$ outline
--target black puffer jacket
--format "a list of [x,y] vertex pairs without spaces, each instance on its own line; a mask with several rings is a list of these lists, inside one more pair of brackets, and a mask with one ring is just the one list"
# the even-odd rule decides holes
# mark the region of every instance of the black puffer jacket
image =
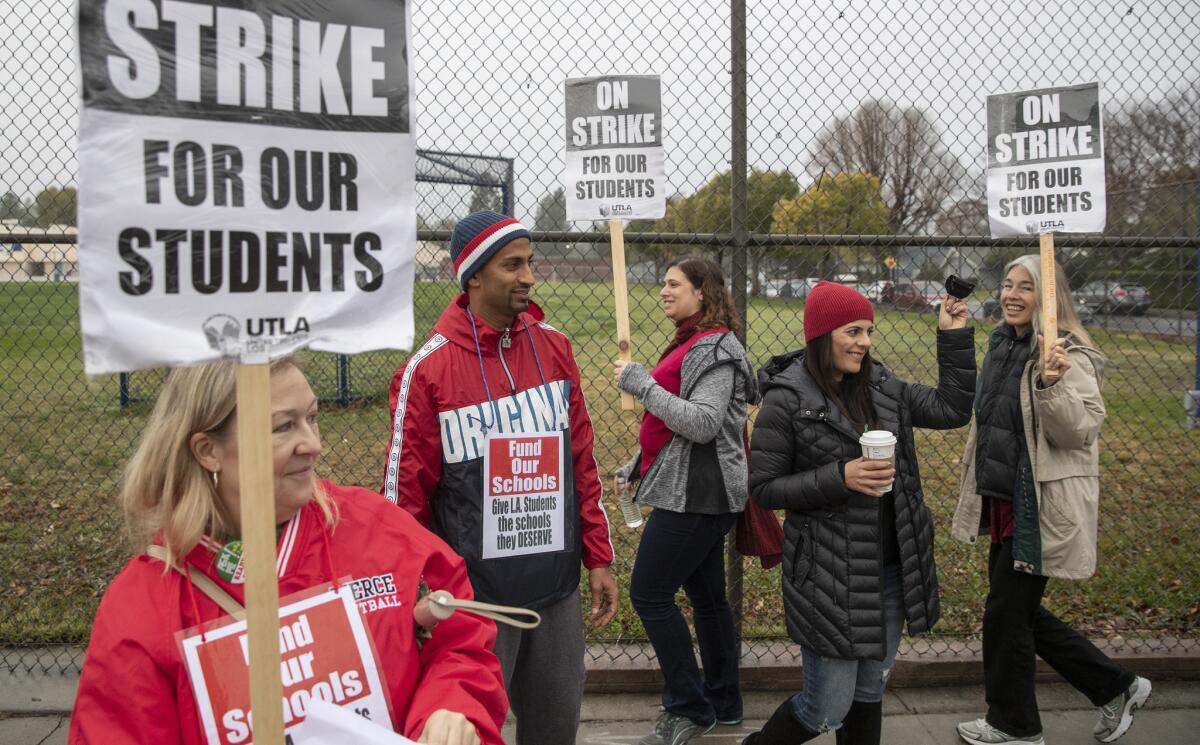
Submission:
[[[823,656],[841,659],[883,659],[885,648],[885,630],[881,600],[880,499],[847,489],[838,465],[861,456],[858,434],[833,403],[826,399],[803,365],[804,349],[772,359],[759,374],[764,401],[755,423],[751,447],[750,487],[753,498],[766,509],[787,509],[782,582],[789,636],[799,644]],[[897,471],[893,491],[886,497],[894,500],[896,538],[900,554],[906,618],[910,635],[928,631],[939,617],[938,586],[933,556],[932,519],[923,499],[912,427],[948,429],[966,425],[970,420],[976,373],[972,328],[937,332],[938,389],[899,380],[881,365],[875,364],[870,388],[880,427],[897,435]]]

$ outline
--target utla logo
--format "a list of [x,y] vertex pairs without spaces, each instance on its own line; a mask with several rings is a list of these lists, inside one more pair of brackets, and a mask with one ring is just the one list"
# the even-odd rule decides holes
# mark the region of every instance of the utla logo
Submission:
[[614,216],[619,215],[629,215],[633,213],[632,205],[626,204],[613,204],[611,207],[611,212]]
[[289,319],[281,317],[246,318],[246,331],[248,336],[255,337],[268,336],[272,337],[283,336],[290,336],[298,334],[306,334],[310,332],[310,327],[306,318],[301,316],[289,323]]
[[1026,230],[1030,233],[1044,233],[1057,231],[1065,228],[1065,221],[1061,220],[1031,220],[1026,223]]

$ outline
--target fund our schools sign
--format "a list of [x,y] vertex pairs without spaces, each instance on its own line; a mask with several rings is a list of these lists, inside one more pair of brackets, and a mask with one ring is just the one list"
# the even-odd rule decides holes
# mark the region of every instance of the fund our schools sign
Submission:
[[665,158],[663,144],[660,81],[658,76],[607,76],[567,80],[565,85],[566,149],[564,180],[568,220],[658,219],[665,215]]
[[79,197],[81,316],[86,373],[105,373],[156,366],[193,364],[231,355],[250,361],[278,356],[303,346],[346,353],[411,345],[415,218],[413,194],[415,149],[411,132],[406,3],[393,0],[263,0],[237,8],[223,2],[164,0],[101,0],[80,5],[80,41],[83,78]]
[[989,96],[987,102],[988,169],[987,174],[988,215],[992,237],[1059,232],[1102,232],[1106,222],[1106,203],[1102,124],[1099,83],[1025,91]]
[[[375,654],[349,584],[343,584],[340,589],[306,594],[281,607],[279,615],[283,720],[288,741],[292,742],[311,702],[318,699],[343,708],[390,730],[392,718]],[[202,636],[197,628],[179,633],[179,640],[208,745],[244,745],[251,741],[252,733],[246,628],[246,621],[235,621],[214,629],[206,628]]]

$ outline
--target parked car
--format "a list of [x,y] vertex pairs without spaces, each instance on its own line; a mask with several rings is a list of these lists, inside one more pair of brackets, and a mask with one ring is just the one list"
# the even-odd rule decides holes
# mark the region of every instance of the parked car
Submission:
[[787,298],[805,300],[809,292],[820,280],[816,278],[802,278],[791,280],[770,280],[763,284],[763,296],[771,298]]
[[863,294],[874,303],[879,304],[892,303],[893,287],[893,282],[885,280],[881,280],[873,283],[866,288]]
[[1143,286],[1124,280],[1099,280],[1085,284],[1075,292],[1076,298],[1080,300],[1092,310],[1099,313],[1144,315],[1151,306],[1152,302],[1150,292]]
[[[890,289],[890,298],[883,301],[894,305],[898,310],[935,311],[939,308],[943,298],[944,290],[942,283],[934,281],[917,280],[897,283]],[[882,297],[887,297],[885,293],[880,293]]]

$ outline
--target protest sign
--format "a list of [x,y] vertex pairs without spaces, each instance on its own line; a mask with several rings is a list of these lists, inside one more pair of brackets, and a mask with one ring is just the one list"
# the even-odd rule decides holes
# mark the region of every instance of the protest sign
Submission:
[[303,347],[346,353],[410,346],[413,334],[411,299],[415,249],[414,172],[415,150],[410,121],[406,4],[381,0],[317,3],[306,0],[263,0],[246,9],[222,3],[167,0],[108,0],[79,7],[83,90],[80,143],[79,242],[81,321],[87,374],[210,361],[225,356],[266,359]]
[[488,434],[484,456],[484,493],[482,555],[484,559],[502,558],[563,550],[565,523],[564,499],[563,440],[562,430],[550,433],[532,435],[510,434]]
[[[284,731],[296,745],[304,744],[294,736],[311,702],[318,700],[337,705],[390,730],[392,720],[374,652],[364,624],[356,606],[351,584],[344,584],[336,591],[331,589],[296,599],[280,609],[278,631]],[[208,745],[240,745],[251,741],[250,689],[247,682],[248,646],[245,621],[236,621],[201,634],[196,629],[180,633],[180,643]]]
[[79,212],[80,309],[85,371],[90,374],[199,363],[238,356],[237,394],[241,531],[245,547],[248,706],[252,706],[255,743],[283,743],[275,556],[269,360],[302,347],[345,353],[411,345],[413,330],[411,303],[415,240],[413,194],[415,149],[410,129],[407,5],[387,0],[324,3],[307,0],[263,0],[246,9],[213,0],[104,0],[80,5],[79,29],[82,87]]
[[568,79],[565,84],[566,148],[565,190],[568,220],[657,219],[665,215],[665,157],[662,143],[660,77],[638,75]]
[[[659,76],[603,76],[568,80],[565,85],[566,145],[566,165],[564,177],[568,220],[609,220],[614,284],[614,297],[619,359],[630,361],[631,353],[622,219],[657,219],[665,216],[665,156],[662,144],[661,86]],[[622,410],[634,409],[633,396],[621,393]]]
[[987,173],[988,215],[992,238],[1056,232],[1103,232],[1106,214],[1105,180],[1099,83],[988,96],[987,105],[988,168]]

